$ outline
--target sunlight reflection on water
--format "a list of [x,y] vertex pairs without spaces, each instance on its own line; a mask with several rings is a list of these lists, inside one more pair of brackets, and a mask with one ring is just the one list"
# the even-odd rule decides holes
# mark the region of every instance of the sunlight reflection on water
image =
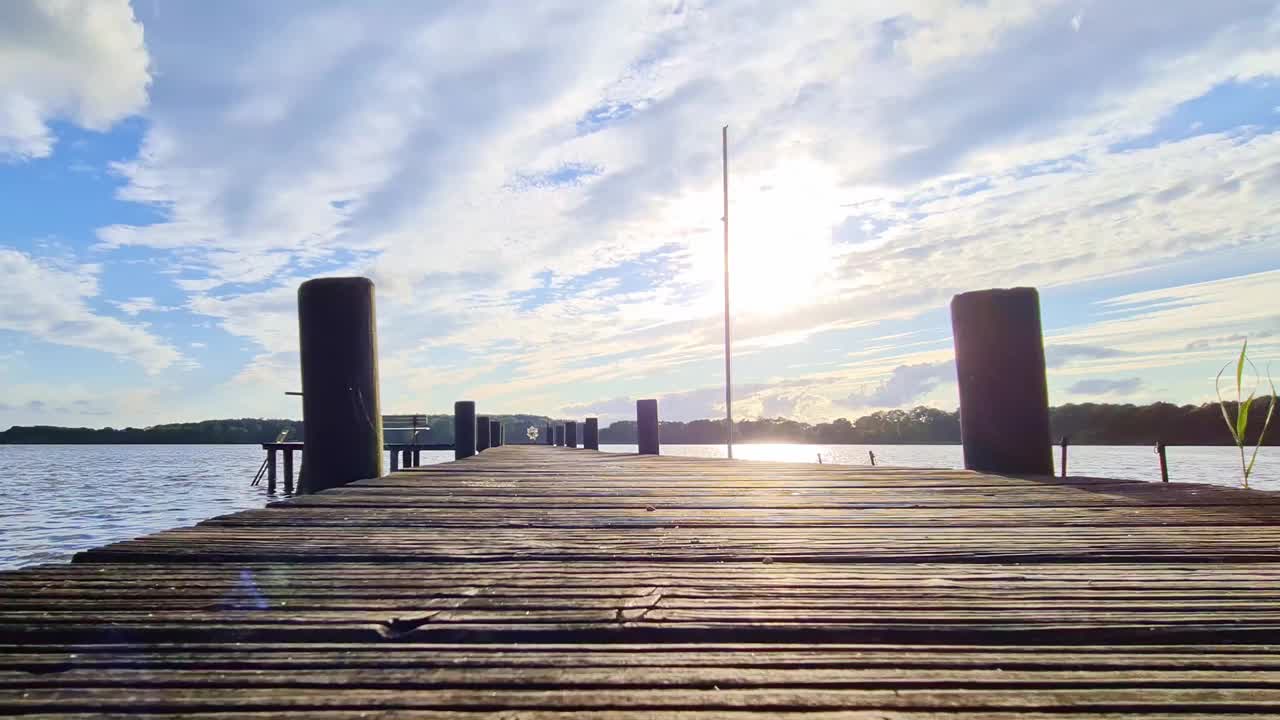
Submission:
[[[257,445],[0,445],[0,569],[67,560],[75,552],[165,529],[192,524],[214,516],[262,506],[270,500],[265,487],[249,485],[265,454]],[[962,459],[960,446],[910,445],[847,446],[765,444],[736,446],[735,453],[738,458],[795,462],[815,462],[820,453],[824,462],[867,466],[869,449],[874,451],[880,464],[925,467],[960,467]],[[1070,473],[1159,481],[1156,456],[1149,447],[1078,446],[1069,450]],[[1238,456],[1231,447],[1173,447],[1168,450],[1171,480],[1236,485],[1239,473]],[[1267,447],[1259,458],[1254,488],[1280,491],[1280,452]],[[723,458],[724,446],[664,445],[664,454]],[[423,464],[451,460],[452,452],[423,452]],[[601,449],[611,452],[635,452],[635,445],[604,445]]]

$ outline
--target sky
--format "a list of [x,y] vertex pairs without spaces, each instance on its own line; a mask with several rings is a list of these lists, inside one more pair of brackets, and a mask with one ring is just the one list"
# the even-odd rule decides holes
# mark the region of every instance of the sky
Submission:
[[1276,2],[1175,0],[946,0],[742,2],[256,2],[19,0],[0,4],[0,423],[123,427],[222,417],[298,417],[296,292],[306,278],[362,274],[376,283],[383,412],[449,412],[455,399],[475,399],[481,411],[633,418],[635,398],[658,397],[663,419],[684,420],[723,415],[721,126],[729,126],[735,415],[820,421],[921,404],[954,410],[958,402],[947,303],[960,291],[1028,285],[1040,289],[1051,402],[1210,402],[1216,373],[1246,338],[1261,371],[1280,354],[1280,11]]

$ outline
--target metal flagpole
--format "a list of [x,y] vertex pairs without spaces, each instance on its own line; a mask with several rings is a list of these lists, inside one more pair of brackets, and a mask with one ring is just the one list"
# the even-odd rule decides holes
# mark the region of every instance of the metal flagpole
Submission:
[[727,453],[729,459],[733,459],[733,431],[731,369],[730,296],[729,273],[729,216],[727,126],[722,126],[723,190],[723,234],[724,244],[724,332],[725,354],[725,393],[727,426],[726,427]]

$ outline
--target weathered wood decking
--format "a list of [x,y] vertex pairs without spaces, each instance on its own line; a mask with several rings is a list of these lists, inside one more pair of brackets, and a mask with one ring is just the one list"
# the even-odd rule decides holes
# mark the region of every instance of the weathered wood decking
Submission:
[[505,710],[504,717],[767,717],[786,712],[845,718],[1110,717],[1280,713],[1280,496],[1220,488],[1078,478],[1030,480],[939,470],[909,470],[611,455],[564,448],[505,446],[458,463],[424,467],[82,553],[72,563],[0,574],[0,714],[278,715],[455,718]]

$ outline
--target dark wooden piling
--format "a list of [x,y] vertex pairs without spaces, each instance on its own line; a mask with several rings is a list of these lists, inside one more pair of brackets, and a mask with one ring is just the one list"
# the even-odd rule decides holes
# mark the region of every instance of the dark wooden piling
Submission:
[[390,472],[394,473],[399,470],[399,451],[395,449],[391,449],[389,452]]
[[1060,475],[1063,479],[1067,477],[1068,457],[1068,448],[1070,440],[1069,436],[1063,435],[1060,440],[1061,455],[1060,468]]
[[951,305],[957,376],[959,387],[961,431],[966,468],[985,472],[1053,475],[1053,465],[1044,356],[1037,290],[1031,287],[972,292],[954,296]]
[[553,429],[553,444],[558,447],[564,445],[564,429],[563,425],[555,425]]
[[500,421],[491,419],[489,423],[489,427],[490,447],[496,448],[502,446],[501,425]]
[[307,436],[302,459],[307,470],[303,479],[302,492],[315,492],[383,474],[383,438],[378,379],[375,295],[373,283],[365,277],[309,279],[298,288],[298,306],[303,418]]
[[293,466],[294,452],[290,447],[283,450],[284,468],[284,491],[289,494],[294,494],[294,470]]
[[455,459],[462,459],[475,455],[477,451],[475,401],[456,401],[454,407],[454,447]]
[[478,415],[476,418],[476,435],[475,440],[477,453],[491,448],[490,418],[486,415]]
[[277,451],[274,447],[267,450],[267,487],[268,493],[275,494],[277,482]]
[[1161,479],[1162,483],[1169,483],[1169,478],[1167,461],[1166,446],[1162,441],[1157,441],[1155,447],[1155,451],[1158,456]]
[[413,460],[413,454],[412,450],[406,448],[401,451],[402,455],[402,466],[407,469],[413,467],[414,467]]
[[554,431],[553,426],[549,423],[547,423],[545,431],[546,431],[545,442],[548,445],[555,445]]
[[568,421],[565,425],[565,443],[566,447],[577,448],[578,442],[577,424],[576,421]]
[[591,450],[599,450],[599,441],[598,418],[586,418],[584,425],[584,440],[583,444],[584,448]]
[[660,453],[657,399],[642,399],[636,401],[637,415],[638,453],[646,455],[656,455]]

